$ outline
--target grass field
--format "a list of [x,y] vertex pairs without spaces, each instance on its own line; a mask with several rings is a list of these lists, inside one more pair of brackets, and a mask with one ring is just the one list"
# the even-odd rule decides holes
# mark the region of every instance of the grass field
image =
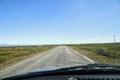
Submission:
[[16,62],[24,59],[34,55],[37,54],[38,54],[45,51],[50,49],[56,46],[14,46],[12,47],[0,47],[0,69],[8,65]]
[[94,60],[101,63],[105,63],[116,64],[120,64],[120,43],[106,43],[102,44],[86,44],[72,45],[67,45],[78,51],[82,53],[85,53],[83,54]]

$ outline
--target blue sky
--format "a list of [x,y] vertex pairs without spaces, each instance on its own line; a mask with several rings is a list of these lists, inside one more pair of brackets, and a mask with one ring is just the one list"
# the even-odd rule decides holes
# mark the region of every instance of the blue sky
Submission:
[[0,0],[0,44],[6,43],[13,44],[47,44],[76,43],[97,42],[112,42],[113,40],[113,35],[117,35],[116,37],[119,42],[120,22],[120,1],[118,0]]

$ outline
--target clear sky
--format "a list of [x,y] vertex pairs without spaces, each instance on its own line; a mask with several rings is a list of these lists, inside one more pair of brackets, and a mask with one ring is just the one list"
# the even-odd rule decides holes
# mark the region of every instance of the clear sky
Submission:
[[77,43],[96,42],[109,42],[113,41],[113,34],[117,34],[119,38],[120,28],[120,0],[0,0],[0,44],[6,43],[13,44],[48,44],[69,43]]

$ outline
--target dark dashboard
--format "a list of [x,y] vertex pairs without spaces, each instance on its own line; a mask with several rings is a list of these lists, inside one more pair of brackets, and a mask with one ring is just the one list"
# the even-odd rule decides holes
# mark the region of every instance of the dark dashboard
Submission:
[[61,76],[58,75],[56,76],[50,76],[36,77],[32,78],[22,79],[23,80],[120,80],[120,75],[59,75]]

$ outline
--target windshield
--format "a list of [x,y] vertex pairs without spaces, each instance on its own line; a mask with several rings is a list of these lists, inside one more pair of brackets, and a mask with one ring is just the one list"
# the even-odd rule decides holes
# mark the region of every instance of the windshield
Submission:
[[120,0],[0,0],[0,78],[4,77],[13,76],[19,74],[27,73],[33,71],[42,71],[51,70],[68,67],[77,66],[81,66],[91,64],[103,64],[120,65],[120,37],[119,33],[120,29]]

